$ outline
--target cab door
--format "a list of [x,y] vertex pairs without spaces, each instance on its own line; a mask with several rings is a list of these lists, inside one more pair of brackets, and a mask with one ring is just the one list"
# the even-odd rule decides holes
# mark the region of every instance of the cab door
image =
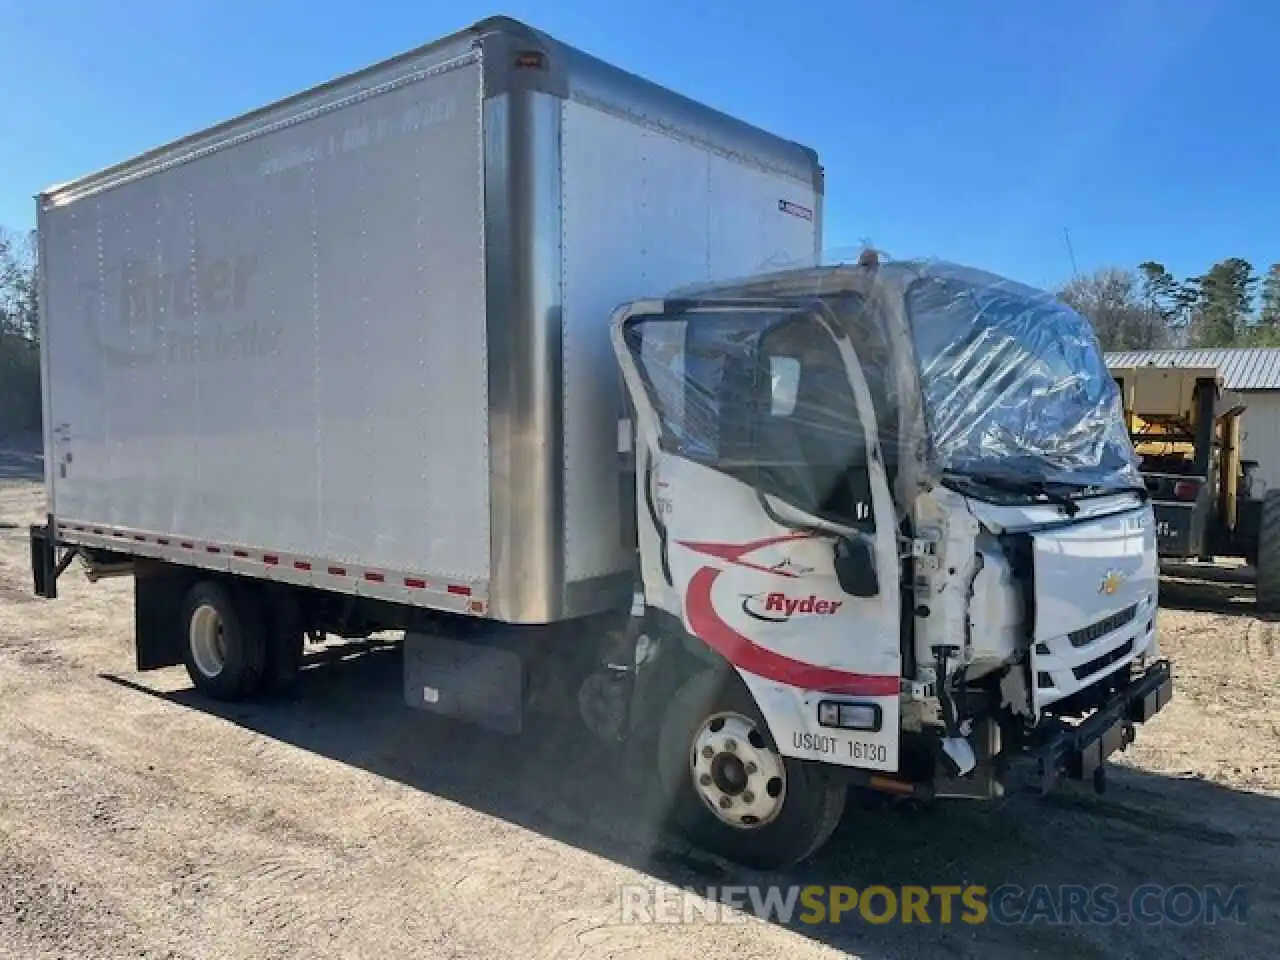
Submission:
[[734,667],[753,696],[783,755],[886,771],[898,768],[899,695],[901,682],[899,572],[895,511],[878,443],[873,401],[854,350],[821,303],[651,302],[624,307],[615,315],[614,344],[635,413],[639,543],[647,603],[679,617],[690,634]]

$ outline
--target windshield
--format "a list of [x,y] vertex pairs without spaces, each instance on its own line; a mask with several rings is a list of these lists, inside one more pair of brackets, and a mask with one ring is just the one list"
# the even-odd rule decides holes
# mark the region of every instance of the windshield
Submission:
[[1121,412],[1119,390],[1109,374],[1091,327],[1080,315],[1047,294],[977,271],[948,268],[931,271],[908,288],[907,305],[920,372],[925,412],[938,465],[945,473],[1108,489],[1142,486]]

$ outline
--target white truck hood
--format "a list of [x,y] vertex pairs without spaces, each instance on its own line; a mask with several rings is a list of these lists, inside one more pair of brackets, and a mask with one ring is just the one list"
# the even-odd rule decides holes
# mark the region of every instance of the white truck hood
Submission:
[[1158,567],[1154,522],[1149,505],[1138,509],[1032,533],[1035,591],[1034,643],[1032,653],[1033,700],[1037,713],[1051,704],[1097,682],[1136,659],[1150,655],[1154,649],[1158,587]]
[[1154,519],[1151,507],[1134,496],[1125,495],[1084,503],[1075,518],[1066,518],[1059,509],[1045,505],[1002,507],[969,501],[975,516],[989,529],[1005,532],[1024,532],[1030,537],[1035,588],[1031,667],[1032,704],[1037,715],[1047,707],[1111,675],[1134,660],[1154,655],[1159,576]]

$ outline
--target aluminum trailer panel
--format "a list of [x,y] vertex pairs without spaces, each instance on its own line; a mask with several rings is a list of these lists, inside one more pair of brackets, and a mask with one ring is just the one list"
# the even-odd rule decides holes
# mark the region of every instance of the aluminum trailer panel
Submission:
[[512,21],[499,18],[46,193],[39,198],[49,507],[63,541],[516,622],[548,622],[602,610],[629,592],[633,545],[623,542],[614,449],[620,392],[608,344],[608,313],[621,300],[685,283],[750,273],[768,264],[812,259],[820,238],[821,173],[814,154],[603,63]]

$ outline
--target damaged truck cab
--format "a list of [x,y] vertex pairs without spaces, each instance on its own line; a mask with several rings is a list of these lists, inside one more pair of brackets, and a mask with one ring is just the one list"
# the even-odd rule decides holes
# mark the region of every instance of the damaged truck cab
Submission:
[[1102,761],[1171,697],[1170,670],[1155,641],[1158,573],[1153,519],[1122,418],[1117,391],[1086,321],[1047,295],[978,271],[937,263],[883,263],[868,256],[860,264],[790,271],[625,305],[614,316],[613,339],[632,413],[619,432],[634,480],[642,588],[636,602],[633,725],[655,729],[662,782],[678,820],[699,842],[741,860],[769,866],[805,856],[827,839],[849,785],[910,797],[997,797],[1028,778],[1042,791],[1062,776],[1102,780]]

